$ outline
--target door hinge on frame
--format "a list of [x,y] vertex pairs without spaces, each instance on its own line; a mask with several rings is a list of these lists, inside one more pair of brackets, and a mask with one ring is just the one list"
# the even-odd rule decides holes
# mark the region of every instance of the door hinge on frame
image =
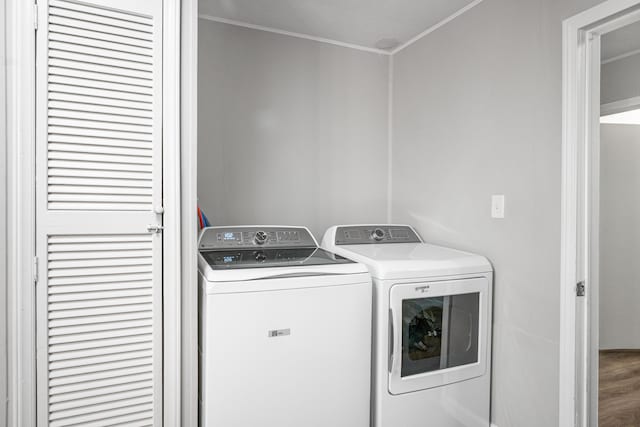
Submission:
[[37,256],[34,256],[33,261],[33,276],[34,284],[38,285],[37,284],[39,280],[39,260]]
[[33,7],[34,19],[34,30],[37,31],[38,29],[38,19],[39,21],[38,7],[37,3],[34,3]]
[[576,295],[579,297],[584,297],[586,293],[585,285],[585,281],[581,281],[577,283],[576,288]]

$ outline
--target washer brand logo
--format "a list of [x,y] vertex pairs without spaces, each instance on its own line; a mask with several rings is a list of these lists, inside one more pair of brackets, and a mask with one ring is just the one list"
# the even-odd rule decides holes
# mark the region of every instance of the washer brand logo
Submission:
[[273,338],[271,337],[276,337],[287,336],[291,334],[291,333],[290,329],[281,329],[279,330],[272,330],[268,331],[268,337]]
[[429,291],[430,287],[430,286],[426,285],[428,286],[423,286],[417,287],[414,289],[418,292],[424,293]]

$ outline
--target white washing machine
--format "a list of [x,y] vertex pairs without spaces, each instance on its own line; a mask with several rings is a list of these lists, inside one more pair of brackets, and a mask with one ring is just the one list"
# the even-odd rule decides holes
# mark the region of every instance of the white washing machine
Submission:
[[487,259],[481,256],[424,243],[412,227],[404,225],[347,225],[329,228],[324,237],[321,247],[367,265],[374,282],[374,321],[372,406],[372,426],[379,427],[488,427],[490,423],[492,268]]
[[207,427],[297,427],[304,426],[327,427],[368,427],[370,423],[370,385],[371,311],[372,283],[366,266],[320,249],[308,229],[301,227],[211,227],[204,229],[199,238],[200,306],[199,321],[200,379],[200,423]]

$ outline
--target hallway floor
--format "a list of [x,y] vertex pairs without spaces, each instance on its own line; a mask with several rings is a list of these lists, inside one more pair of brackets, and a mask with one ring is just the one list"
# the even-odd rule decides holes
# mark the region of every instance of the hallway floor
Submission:
[[640,351],[628,350],[608,350],[600,352],[599,397],[599,427],[640,427]]

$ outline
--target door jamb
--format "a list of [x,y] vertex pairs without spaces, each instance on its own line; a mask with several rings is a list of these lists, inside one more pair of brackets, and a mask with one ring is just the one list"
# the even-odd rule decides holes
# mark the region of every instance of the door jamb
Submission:
[[163,163],[162,167],[163,225],[163,273],[162,277],[163,293],[163,332],[162,336],[163,404],[163,425],[170,426],[181,425],[181,304],[182,278],[181,216],[182,212],[181,199],[181,163],[180,158],[181,146],[180,123],[180,34],[181,28],[180,1],[170,1],[164,0],[162,8],[163,29],[162,40],[162,137]]
[[[612,31],[638,19],[640,0],[609,0],[563,22],[563,115],[561,229],[560,337],[559,396],[559,426],[587,426],[588,419],[589,383],[587,379],[590,372],[587,368],[589,345],[589,337],[588,324],[590,280],[594,273],[594,267],[590,261],[591,216],[593,194],[590,190],[589,181],[592,157],[589,152],[593,140],[592,135],[595,122],[599,123],[600,110],[599,99],[600,81],[594,78],[590,65],[594,59],[590,51],[591,39],[595,38],[598,52],[600,35]],[[576,298],[576,283],[585,280],[587,285],[587,298],[579,304]],[[597,413],[597,408],[592,408],[592,413]],[[576,315],[582,316],[580,322]],[[578,384],[585,385],[579,389]]]
[[36,426],[36,337],[35,294],[33,260],[35,249],[35,57],[34,3],[22,0],[6,0],[6,8],[7,115],[7,294],[8,358],[8,425]]
[[196,212],[197,202],[197,169],[198,85],[198,0],[182,0],[181,21],[181,99],[181,123],[181,193],[182,215],[181,219],[182,269],[181,275],[182,279],[182,350],[181,354],[182,388],[182,425],[187,426],[198,425],[198,307],[197,238],[198,228]]

